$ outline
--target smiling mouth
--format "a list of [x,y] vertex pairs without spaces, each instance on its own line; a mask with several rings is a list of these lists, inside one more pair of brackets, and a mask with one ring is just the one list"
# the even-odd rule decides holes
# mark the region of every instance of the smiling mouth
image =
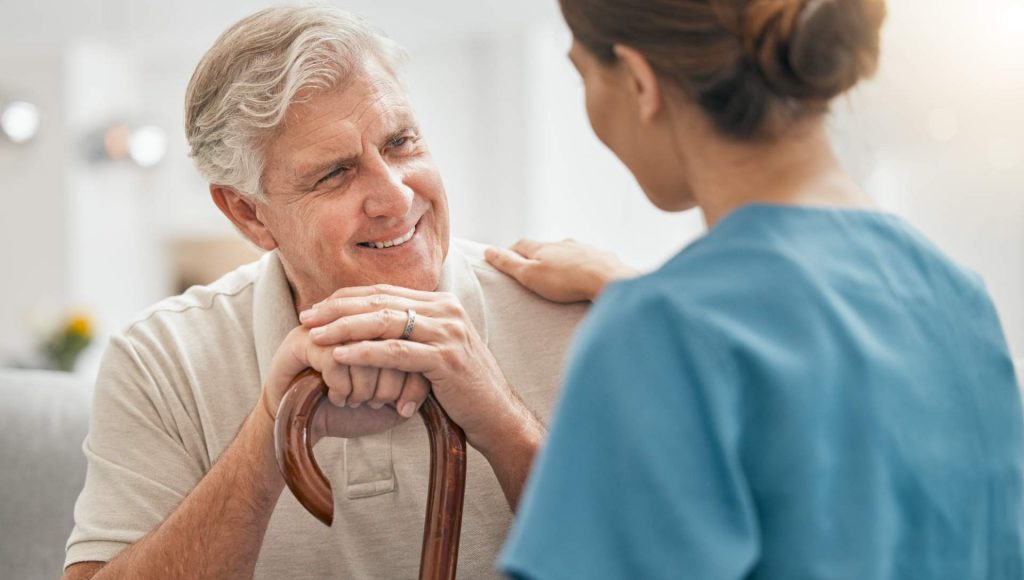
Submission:
[[392,240],[373,242],[375,241],[362,242],[358,243],[357,246],[374,249],[383,249],[400,246],[406,243],[413,238],[416,232],[416,226],[413,226],[410,230],[401,236]]

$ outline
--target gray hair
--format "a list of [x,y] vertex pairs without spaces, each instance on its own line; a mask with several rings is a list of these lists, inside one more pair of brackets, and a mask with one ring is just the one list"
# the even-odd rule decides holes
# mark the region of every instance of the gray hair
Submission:
[[308,98],[313,91],[335,88],[372,57],[394,76],[405,57],[403,49],[357,16],[335,7],[315,6],[282,6],[262,10],[236,23],[221,35],[197,66],[187,89],[185,111],[185,129],[192,157],[200,174],[210,183],[232,188],[257,202],[266,199],[262,184],[263,146],[283,120],[290,105]]

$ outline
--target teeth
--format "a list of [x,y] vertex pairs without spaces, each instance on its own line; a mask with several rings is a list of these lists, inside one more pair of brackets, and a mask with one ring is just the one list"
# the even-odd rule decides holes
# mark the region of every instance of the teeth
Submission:
[[414,235],[416,230],[415,226],[402,236],[393,240],[382,242],[366,242],[360,245],[362,245],[379,249],[389,248],[395,246],[401,245],[409,241]]

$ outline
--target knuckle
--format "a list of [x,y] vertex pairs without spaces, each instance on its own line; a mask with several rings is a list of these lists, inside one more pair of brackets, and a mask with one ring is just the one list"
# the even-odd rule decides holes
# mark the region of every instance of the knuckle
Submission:
[[297,326],[289,332],[285,339],[284,343],[291,345],[295,345],[301,343],[302,340],[308,337],[309,330],[303,326]]
[[375,318],[379,332],[387,329],[394,318],[394,311],[387,309],[378,311],[375,315]]
[[468,332],[465,324],[460,320],[446,320],[443,324],[444,331],[449,337],[457,341],[464,341],[468,336]]
[[377,293],[372,295],[368,298],[368,302],[371,307],[381,309],[385,308],[389,305],[390,301],[389,296],[379,293]]
[[459,316],[462,312],[462,306],[457,297],[453,294],[445,292],[442,296],[442,309],[445,314],[449,316]]
[[340,318],[327,325],[328,332],[333,336],[337,336],[339,335],[344,336],[348,334],[350,329],[350,322],[345,318]]
[[392,340],[388,342],[387,350],[389,355],[400,358],[409,355],[409,349],[406,341],[396,340]]
[[467,366],[463,358],[461,349],[446,347],[440,349],[440,356],[442,360],[448,368],[455,372],[460,373],[467,370]]

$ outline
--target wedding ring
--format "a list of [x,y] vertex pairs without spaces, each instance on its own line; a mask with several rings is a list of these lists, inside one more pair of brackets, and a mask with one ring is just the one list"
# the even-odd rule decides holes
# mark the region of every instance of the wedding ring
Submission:
[[414,330],[416,318],[416,314],[415,310],[411,309],[407,309],[408,319],[407,323],[403,332],[400,339],[405,340],[409,339]]

